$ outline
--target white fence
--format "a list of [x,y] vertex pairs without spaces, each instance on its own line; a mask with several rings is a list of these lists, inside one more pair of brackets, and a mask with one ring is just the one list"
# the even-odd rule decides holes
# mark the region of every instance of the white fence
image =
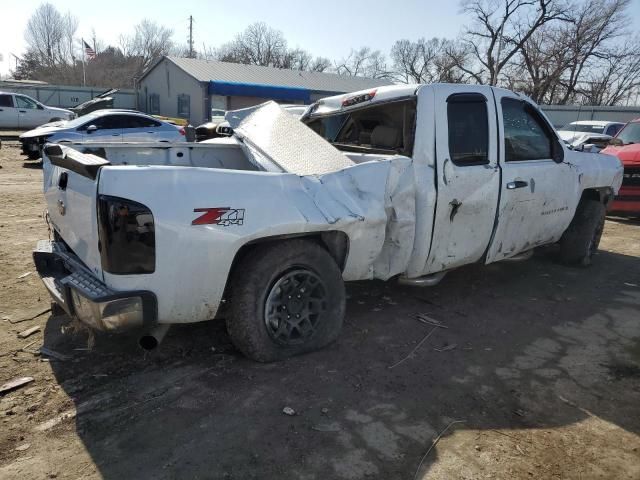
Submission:
[[[92,99],[109,88],[97,87],[65,86],[44,84],[20,83],[8,81],[0,81],[0,91],[19,93],[27,95],[39,101],[45,105],[64,108],[72,107]],[[112,95],[115,108],[136,109],[136,92],[132,89],[121,89]]]
[[552,122],[556,128],[558,128],[572,122],[582,120],[598,120],[622,122],[625,123],[633,119],[640,118],[640,106],[631,107],[585,106],[561,105],[541,105],[542,109]]

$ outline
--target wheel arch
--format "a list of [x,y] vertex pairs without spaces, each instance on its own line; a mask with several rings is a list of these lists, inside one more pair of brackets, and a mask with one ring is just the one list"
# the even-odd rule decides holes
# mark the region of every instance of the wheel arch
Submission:
[[296,234],[274,235],[276,236],[262,237],[245,243],[236,253],[232,262],[228,273],[222,298],[225,299],[229,298],[231,282],[238,264],[252,251],[259,247],[273,243],[294,239],[299,239],[311,241],[321,246],[326,249],[335,261],[340,271],[343,272],[346,264],[349,248],[349,238],[347,234],[341,231],[323,231],[321,232],[307,232]]
[[598,201],[602,203],[607,207],[612,200],[613,202],[614,194],[612,187],[594,187],[592,188],[588,188],[583,191],[580,199],[580,203],[586,200],[594,200]]

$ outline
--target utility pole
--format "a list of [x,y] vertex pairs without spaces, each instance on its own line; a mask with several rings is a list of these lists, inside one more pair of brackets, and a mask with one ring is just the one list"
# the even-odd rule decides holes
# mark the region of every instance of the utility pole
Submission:
[[194,58],[194,51],[193,30],[193,18],[190,14],[189,21],[189,58]]

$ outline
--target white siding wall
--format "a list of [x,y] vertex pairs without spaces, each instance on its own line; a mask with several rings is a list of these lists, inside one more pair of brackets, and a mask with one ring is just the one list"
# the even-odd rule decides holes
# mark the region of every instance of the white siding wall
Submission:
[[202,84],[167,60],[162,60],[140,83],[140,107],[143,111],[150,112],[150,95],[157,94],[159,98],[160,115],[178,117],[178,97],[183,94],[190,95],[190,113],[189,120],[192,125],[196,126],[204,122],[207,117],[205,107],[207,101],[206,84]]

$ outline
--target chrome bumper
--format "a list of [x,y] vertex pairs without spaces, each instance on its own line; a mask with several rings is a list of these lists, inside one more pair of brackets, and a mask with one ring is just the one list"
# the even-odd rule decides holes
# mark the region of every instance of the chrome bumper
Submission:
[[68,250],[63,243],[41,239],[32,254],[37,271],[52,298],[65,312],[93,329],[112,332],[122,331],[141,327],[150,328],[156,324],[157,316],[157,301],[155,295],[148,291],[116,291],[109,288],[92,274],[73,253]]

